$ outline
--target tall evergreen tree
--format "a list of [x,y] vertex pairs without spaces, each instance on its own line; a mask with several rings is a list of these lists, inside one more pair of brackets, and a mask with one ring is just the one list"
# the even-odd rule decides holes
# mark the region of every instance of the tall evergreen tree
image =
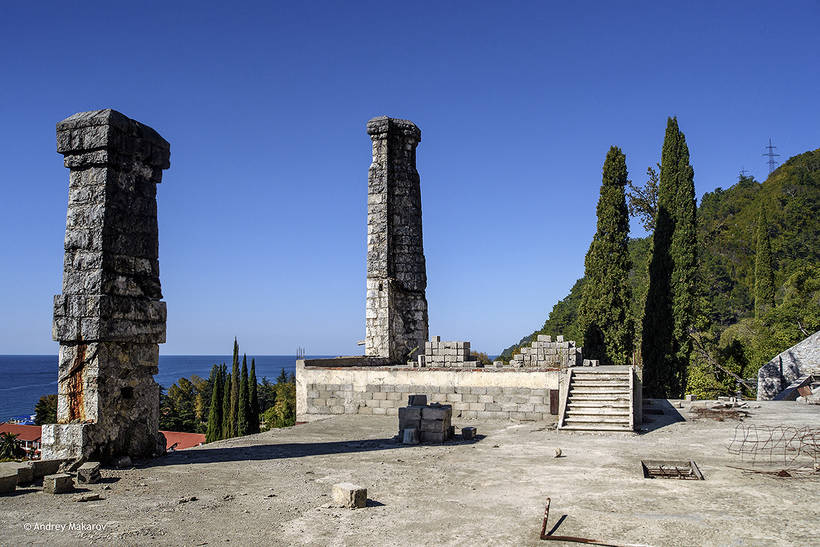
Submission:
[[239,356],[239,346],[236,338],[235,338],[233,354],[233,359],[231,377],[230,402],[230,426],[231,436],[239,435],[238,430],[239,393],[241,379],[240,376],[238,356]]
[[628,365],[634,344],[634,323],[629,311],[631,299],[631,291],[628,281],[631,264],[628,247],[629,233],[629,218],[625,193],[628,176],[624,154],[618,147],[612,146],[607,154],[604,164],[602,182],[597,210],[597,229],[585,259],[585,274],[586,280],[579,309],[579,321],[584,334],[584,353],[607,364]]
[[670,397],[681,398],[685,395],[687,384],[687,376],[692,350],[691,332],[695,325],[698,298],[697,265],[697,211],[694,181],[694,172],[690,163],[689,150],[683,133],[678,131],[679,136],[678,140],[677,191],[675,197],[675,225],[670,250],[673,263],[673,270],[671,282],[673,321],[673,343],[674,357],[669,386]]
[[256,371],[255,370],[255,359],[252,359],[249,381],[250,389],[250,433],[258,433],[260,430],[260,412],[258,396]]
[[774,275],[771,252],[771,246],[767,219],[764,207],[761,205],[757,223],[757,238],[755,262],[755,317],[761,318],[765,312],[774,307],[775,301]]
[[238,429],[237,434],[241,436],[249,434],[250,420],[249,378],[246,357],[247,356],[243,355],[242,368],[240,384],[240,389],[238,419]]
[[[671,397],[676,388],[679,365],[676,361],[678,353],[674,338],[678,331],[673,310],[673,282],[675,263],[672,250],[678,216],[678,207],[687,191],[681,192],[681,165],[688,165],[688,150],[675,118],[669,118],[663,145],[658,195],[657,214],[653,235],[649,265],[649,281],[642,322],[641,354],[643,366],[643,384],[649,397]],[[690,182],[694,180],[690,165],[686,173]],[[682,289],[686,278],[681,274],[678,282]],[[678,249],[688,239],[680,235]]]
[[226,439],[234,436],[230,418],[231,410],[231,391],[232,379],[231,374],[227,373],[227,367],[225,367],[223,376],[224,380],[223,385],[223,405],[222,409],[223,415],[222,439]]
[[222,419],[223,389],[221,367],[214,365],[215,373],[212,371],[211,377],[213,381],[213,385],[206,434],[206,442],[213,442],[222,438]]

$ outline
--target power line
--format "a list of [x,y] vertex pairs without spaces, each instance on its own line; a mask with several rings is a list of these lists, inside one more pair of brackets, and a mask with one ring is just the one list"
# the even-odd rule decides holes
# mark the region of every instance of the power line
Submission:
[[769,175],[773,172],[778,162],[773,158],[780,156],[780,154],[774,152],[777,146],[773,146],[771,138],[769,138],[768,145],[765,147],[767,151],[761,155],[768,157]]

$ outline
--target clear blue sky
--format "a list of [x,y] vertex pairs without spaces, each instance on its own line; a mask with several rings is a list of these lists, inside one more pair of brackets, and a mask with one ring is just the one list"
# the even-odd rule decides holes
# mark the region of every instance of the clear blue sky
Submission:
[[644,182],[646,167],[658,162],[667,116],[676,114],[689,143],[698,194],[732,184],[743,166],[761,181],[768,174],[762,149],[770,136],[784,158],[820,146],[820,7],[817,2],[333,2],[133,2],[5,2],[0,10],[0,146],[3,211],[0,226],[0,354],[57,352],[50,335],[52,295],[60,292],[68,178],[55,144],[55,123],[75,112],[110,107],[154,128],[171,143],[171,167],[159,188],[161,281],[168,308],[168,341],[160,350],[166,354],[227,354],[236,335],[245,351],[255,354],[293,353],[298,345],[315,354],[353,354],[364,335],[366,188],[371,145],[364,124],[377,114],[411,119],[423,130],[417,164],[421,175],[431,334],[454,340],[471,340],[474,348],[493,354],[541,325],[551,308],[583,273],[583,258],[594,231],[602,162],[612,143],[624,149],[632,180]]

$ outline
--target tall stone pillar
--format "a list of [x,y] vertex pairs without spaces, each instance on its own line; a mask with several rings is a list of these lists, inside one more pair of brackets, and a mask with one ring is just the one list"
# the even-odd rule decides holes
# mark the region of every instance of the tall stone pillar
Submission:
[[169,165],[170,144],[152,129],[115,111],[109,109],[76,114],[57,124],[57,151],[65,156],[64,163],[70,170],[62,294],[54,297],[53,339],[59,341],[58,424],[42,427],[43,458],[88,458],[109,460],[122,455],[141,457],[165,452],[165,437],[158,432],[159,387],[152,377],[158,372],[159,343],[165,343],[166,306],[162,299],[159,276],[156,186]]
[[426,267],[423,249],[420,181],[416,166],[416,148],[421,138],[421,131],[410,121],[378,116],[367,123],[367,131],[372,140],[373,159],[369,169],[368,188],[368,235],[366,321],[366,355],[386,357],[395,362],[403,362],[414,348],[423,349],[428,336],[428,311],[426,297]]

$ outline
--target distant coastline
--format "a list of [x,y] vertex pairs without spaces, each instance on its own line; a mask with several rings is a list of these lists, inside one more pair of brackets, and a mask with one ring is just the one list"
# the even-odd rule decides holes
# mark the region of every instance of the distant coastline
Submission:
[[[49,355],[0,355],[0,372],[5,380],[0,386],[0,423],[14,416],[34,414],[34,405],[42,395],[57,393],[58,358],[56,353]],[[231,364],[232,355],[161,355],[159,359],[159,372],[154,378],[165,390],[182,377],[190,378],[193,374],[207,379],[212,365],[224,363]],[[264,376],[273,382],[283,368],[289,374],[295,371],[296,355],[248,355],[248,361],[253,357],[256,361],[257,376],[260,382]],[[328,356],[307,356],[311,358]]]

